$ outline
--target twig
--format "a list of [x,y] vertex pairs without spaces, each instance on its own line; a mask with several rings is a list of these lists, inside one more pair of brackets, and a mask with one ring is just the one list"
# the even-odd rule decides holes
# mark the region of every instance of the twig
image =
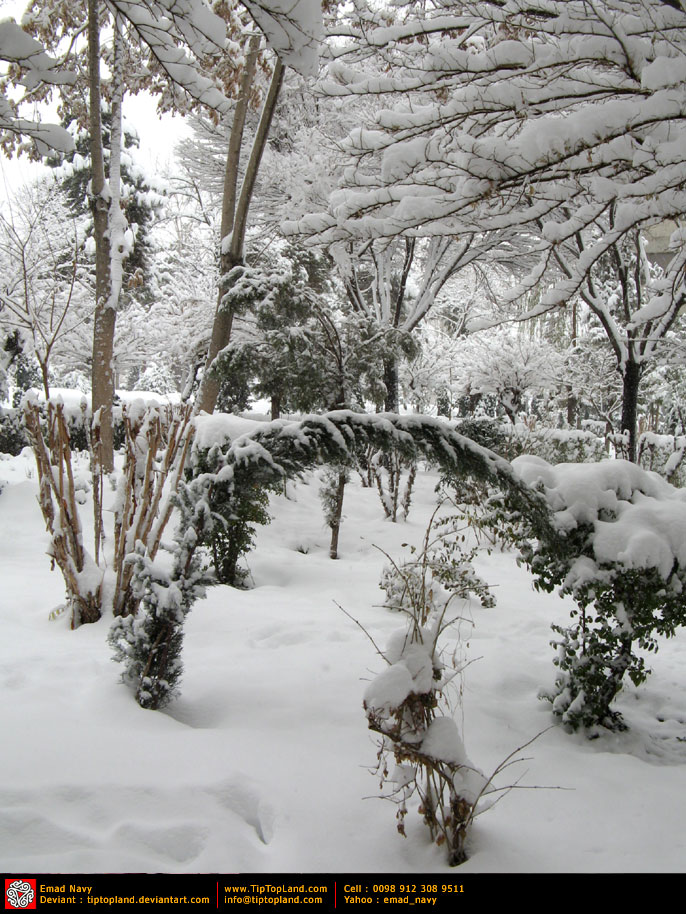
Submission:
[[334,604],[349,618],[360,628],[373,645],[376,651],[386,662],[390,664],[383,652],[379,648],[373,638],[360,622],[344,609],[338,602],[334,600]]

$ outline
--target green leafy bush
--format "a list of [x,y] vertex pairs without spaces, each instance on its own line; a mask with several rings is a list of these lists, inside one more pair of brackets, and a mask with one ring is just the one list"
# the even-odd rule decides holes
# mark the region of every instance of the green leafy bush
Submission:
[[[683,544],[686,537],[686,502],[677,490],[655,475],[625,461],[606,461],[596,464],[550,466],[540,459],[526,457],[514,462],[524,479],[544,493],[553,513],[553,537],[530,536],[520,547],[522,558],[532,571],[538,589],[572,596],[576,604],[570,626],[553,625],[557,675],[554,688],[541,696],[552,703],[553,712],[569,729],[604,727],[615,730],[626,728],[620,713],[611,707],[627,676],[636,686],[642,683],[650,672],[640,651],[656,652],[658,635],[670,637],[686,620],[686,564]],[[502,503],[494,502],[495,511],[506,523],[514,520]],[[526,530],[527,517],[519,516],[518,520]]]
[[23,448],[29,446],[29,440],[25,429],[23,423],[21,410],[12,408],[0,408],[0,453],[8,454],[14,456],[20,454]]

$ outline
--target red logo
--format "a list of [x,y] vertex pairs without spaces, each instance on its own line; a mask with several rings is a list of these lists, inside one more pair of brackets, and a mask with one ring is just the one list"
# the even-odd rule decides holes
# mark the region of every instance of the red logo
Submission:
[[36,879],[19,878],[9,879],[5,878],[5,909],[18,910],[36,909]]

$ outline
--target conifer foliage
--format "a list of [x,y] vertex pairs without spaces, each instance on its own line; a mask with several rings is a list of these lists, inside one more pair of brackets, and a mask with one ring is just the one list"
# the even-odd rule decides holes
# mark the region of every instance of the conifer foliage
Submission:
[[140,705],[153,709],[166,704],[178,688],[183,623],[195,600],[201,596],[208,581],[201,559],[201,546],[227,527],[227,519],[240,516],[243,494],[257,487],[267,488],[319,464],[354,466],[358,451],[368,444],[388,454],[396,450],[412,460],[421,455],[458,477],[465,473],[501,486],[514,507],[526,512],[534,526],[549,529],[548,510],[542,498],[518,479],[506,461],[450,429],[445,423],[425,417],[402,417],[391,414],[370,415],[339,411],[292,422],[276,421],[260,427],[256,432],[231,440],[230,432],[222,433],[220,417],[196,417],[196,434],[190,459],[193,478],[177,484],[174,500],[181,518],[173,547],[174,565],[171,574],[162,574],[146,560],[144,553],[136,556],[135,592],[141,603],[139,614],[116,621],[110,637],[117,660],[125,664],[124,680],[134,688]]
[[135,555],[128,558],[133,564],[134,593],[139,602],[137,613],[116,618],[107,638],[114,650],[113,659],[124,664],[123,681],[135,691],[137,703],[143,708],[155,710],[165,707],[178,691],[182,670],[183,622],[194,603],[203,596],[209,579],[198,548],[198,537],[210,524],[209,510],[205,503],[196,504],[188,497],[185,487],[181,484],[176,501],[179,508],[180,521],[171,550],[173,565],[171,573],[152,560],[141,545],[137,546]]

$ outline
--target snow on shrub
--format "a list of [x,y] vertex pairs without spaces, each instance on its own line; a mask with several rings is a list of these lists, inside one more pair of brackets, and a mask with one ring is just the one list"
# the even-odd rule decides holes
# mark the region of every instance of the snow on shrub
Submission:
[[188,499],[184,484],[180,483],[175,499],[181,515],[180,525],[174,536],[174,544],[165,548],[174,560],[170,569],[165,554],[151,558],[148,550],[139,542],[134,553],[127,558],[134,566],[132,585],[139,603],[136,613],[116,617],[107,638],[114,651],[113,659],[124,664],[123,681],[134,690],[138,704],[143,708],[155,710],[165,707],[178,692],[182,668],[183,627],[186,616],[196,601],[205,595],[208,578],[197,549],[197,533],[208,521],[207,505],[197,505]]
[[559,429],[536,426],[532,427],[519,423],[514,430],[520,453],[536,455],[552,463],[586,463],[600,461],[608,455],[604,437],[598,436],[589,431],[580,429]]
[[177,487],[173,500],[179,510],[180,522],[172,552],[174,569],[166,572],[148,551],[126,559],[136,563],[131,586],[141,585],[139,618],[117,620],[111,638],[118,659],[126,664],[125,679],[135,685],[139,703],[152,708],[163,706],[177,689],[183,622],[195,599],[200,596],[207,581],[198,549],[224,521],[218,517],[220,505],[225,517],[232,517],[241,499],[252,487],[267,488],[317,465],[354,466],[359,449],[370,445],[386,452],[398,452],[411,460],[423,455],[456,476],[467,473],[481,479],[489,479],[507,491],[512,507],[527,514],[535,528],[548,529],[548,510],[542,498],[518,479],[507,462],[452,430],[445,422],[420,416],[370,415],[343,410],[319,416],[309,416],[297,422],[278,421],[257,424],[226,416],[196,416],[193,443],[188,462],[190,479],[185,483],[175,477]]
[[596,462],[607,457],[607,446],[605,437],[586,429],[562,428],[552,428],[533,422],[518,422],[513,425],[497,419],[484,418],[459,420],[454,424],[457,430],[482,445],[488,447],[510,460],[523,454],[528,454],[538,456],[552,463],[571,462]]
[[686,436],[660,435],[650,432],[644,432],[639,436],[638,449],[638,463],[646,469],[657,472],[672,484],[682,486],[686,480],[684,473],[684,458],[686,454]]
[[550,507],[556,542],[532,537],[522,548],[523,558],[535,575],[537,588],[571,595],[577,603],[570,627],[553,625],[558,673],[553,691],[544,696],[552,703],[553,713],[572,729],[604,726],[614,730],[626,728],[620,714],[610,706],[621,688],[625,674],[638,686],[650,673],[636,648],[650,652],[657,651],[656,635],[671,636],[686,620],[686,492],[675,488],[658,476],[624,460],[609,460],[594,464],[563,464],[552,466],[540,458],[523,455],[512,463],[521,479],[542,493]]
[[[477,593],[483,605],[495,605],[487,584],[477,577],[470,563],[474,552],[462,553],[464,537],[453,516],[437,521],[440,504],[431,517],[421,549],[411,547],[412,559],[399,565],[390,558],[379,585],[387,592],[387,605],[408,615],[408,626],[392,636],[383,657],[388,665],[367,687],[363,702],[369,728],[380,735],[377,772],[390,787],[389,797],[397,803],[398,832],[405,836],[404,822],[411,798],[418,797],[420,812],[434,842],[446,848],[449,865],[458,865],[466,859],[466,838],[478,804],[490,782],[468,759],[452,714],[446,692],[460,670],[456,647],[452,652],[452,667],[445,669],[437,642],[444,631],[459,619],[470,593]],[[394,762],[393,770],[388,769],[391,756]]]
[[[446,848],[449,865],[453,866],[466,861],[466,838],[488,780],[468,759],[455,722],[450,715],[444,691],[455,674],[454,670],[445,671],[439,656],[437,642],[444,627],[442,617],[434,617],[428,626],[418,625],[424,608],[416,606],[417,613],[407,628],[394,634],[383,656],[389,666],[368,685],[363,702],[369,728],[380,735],[377,770],[382,782],[390,786],[389,797],[397,803],[398,832],[405,836],[404,820],[408,812],[408,804],[414,796],[419,800],[418,810],[430,832],[432,840]],[[390,757],[394,763],[390,769]]]

